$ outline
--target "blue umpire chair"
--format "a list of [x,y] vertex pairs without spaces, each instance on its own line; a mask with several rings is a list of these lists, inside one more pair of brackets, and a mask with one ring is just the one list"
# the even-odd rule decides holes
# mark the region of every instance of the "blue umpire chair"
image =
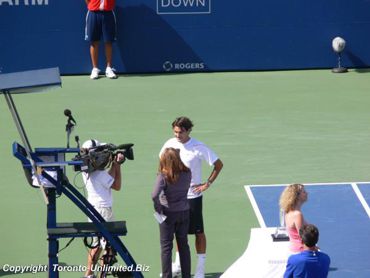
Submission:
[[[61,86],[61,80],[58,68],[44,69],[5,74],[0,74],[0,93],[4,95],[8,106],[21,138],[23,145],[16,142],[13,143],[13,155],[20,160],[28,182],[33,187],[40,188],[47,206],[47,226],[49,259],[48,264],[49,278],[59,278],[58,264],[59,238],[93,237],[94,236],[103,237],[124,261],[126,265],[132,269],[132,276],[136,278],[144,277],[140,269],[119,237],[127,234],[126,221],[106,222],[102,217],[78,190],[74,186],[70,184],[66,176],[66,166],[74,167],[83,165],[83,161],[79,160],[66,160],[66,154],[79,153],[79,148],[69,148],[69,142],[66,148],[36,148],[33,152],[11,94],[38,92],[56,86]],[[83,222],[61,223],[57,223],[57,197],[65,195],[69,200],[79,208],[92,222]]]

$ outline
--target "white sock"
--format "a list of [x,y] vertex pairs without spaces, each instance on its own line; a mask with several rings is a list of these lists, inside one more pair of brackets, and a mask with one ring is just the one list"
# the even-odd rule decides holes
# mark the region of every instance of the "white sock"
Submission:
[[180,256],[178,251],[176,251],[175,261],[174,264],[178,266],[180,266]]
[[198,255],[198,260],[195,275],[194,277],[198,278],[204,278],[205,272],[205,268],[206,254],[199,254],[198,252],[197,257]]

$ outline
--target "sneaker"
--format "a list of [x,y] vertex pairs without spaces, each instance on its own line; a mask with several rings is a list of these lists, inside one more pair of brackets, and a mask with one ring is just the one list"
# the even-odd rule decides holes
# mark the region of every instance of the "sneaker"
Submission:
[[205,278],[205,275],[204,270],[196,270],[198,271],[194,274],[194,278]]
[[99,77],[100,70],[97,68],[93,68],[90,76],[90,79],[98,79]]
[[105,73],[106,77],[112,79],[116,79],[117,77],[117,76],[114,71],[115,71],[115,69],[110,67],[107,67]]
[[181,273],[181,266],[178,264],[172,263],[172,275],[174,278],[176,277],[180,277]]
[[[177,264],[173,263],[172,264],[172,276],[173,278],[178,277],[182,276],[181,275],[181,266]],[[161,277],[163,276],[161,272],[159,276]]]

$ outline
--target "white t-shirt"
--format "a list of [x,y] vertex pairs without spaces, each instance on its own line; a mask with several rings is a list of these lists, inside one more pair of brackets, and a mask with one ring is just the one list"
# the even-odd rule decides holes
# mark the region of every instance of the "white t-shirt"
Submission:
[[188,192],[188,199],[191,199],[199,197],[203,194],[198,192],[197,194],[193,192],[194,186],[198,185],[202,183],[202,160],[212,166],[218,158],[216,154],[205,144],[193,138],[192,138],[184,144],[180,142],[175,138],[171,138],[164,144],[161,150],[159,156],[167,148],[174,148],[180,150],[180,156],[183,163],[190,169],[192,174],[191,185]]
[[112,195],[112,191],[111,187],[114,181],[113,177],[109,175],[108,171],[102,170],[98,170],[90,173],[89,174],[85,173],[82,174],[83,178],[88,194],[88,201],[95,207],[112,207],[113,201]]

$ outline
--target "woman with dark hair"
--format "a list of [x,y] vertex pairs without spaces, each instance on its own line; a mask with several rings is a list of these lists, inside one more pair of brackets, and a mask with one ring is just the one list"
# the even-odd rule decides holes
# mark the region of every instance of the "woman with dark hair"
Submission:
[[190,278],[191,267],[190,252],[187,235],[189,224],[189,206],[187,198],[188,190],[190,186],[191,176],[191,171],[183,163],[180,158],[179,150],[172,148],[166,148],[160,157],[159,171],[154,189],[152,193],[152,197],[154,204],[154,208],[157,213],[165,215],[166,219],[159,225],[160,231],[161,256],[162,264],[162,278],[172,278],[172,253],[174,234],[176,237],[180,256],[181,272],[183,278]]

